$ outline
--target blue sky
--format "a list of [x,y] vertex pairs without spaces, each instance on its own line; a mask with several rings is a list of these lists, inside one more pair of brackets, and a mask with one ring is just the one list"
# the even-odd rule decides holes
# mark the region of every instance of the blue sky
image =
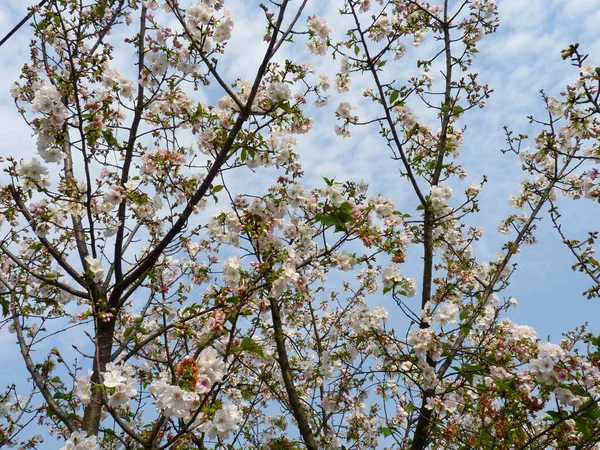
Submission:
[[[535,135],[537,129],[528,124],[526,116],[544,113],[539,89],[556,96],[577,76],[576,70],[560,58],[560,50],[577,41],[583,52],[590,53],[590,61],[600,65],[600,34],[596,31],[600,18],[600,0],[498,0],[500,23],[498,32],[483,39],[475,69],[480,72],[480,80],[495,89],[485,109],[468,113],[463,124],[468,125],[460,159],[470,173],[466,181],[479,181],[484,173],[489,179],[481,198],[482,212],[473,222],[484,229],[484,237],[475,249],[480,260],[493,260],[506,238],[496,232],[496,225],[512,211],[508,201],[509,196],[519,191],[519,181],[525,176],[515,155],[502,155],[499,150],[505,146],[504,125],[518,133],[523,132]],[[588,320],[593,331],[600,332],[600,302],[587,300],[579,294],[588,287],[586,277],[570,270],[574,258],[545,219],[538,230],[539,245],[524,248],[515,261],[520,265],[504,295],[516,297],[520,306],[509,314],[512,321],[533,326],[542,338],[550,334],[553,341],[559,340],[562,333]],[[411,208],[415,205],[404,185],[398,184],[397,167],[390,163],[389,154],[374,128],[357,129],[352,139],[342,139],[333,133],[335,107],[342,97],[334,95],[329,106],[317,112],[319,118],[312,132],[302,138],[298,148],[307,174],[307,184],[318,185],[322,176],[368,181],[371,194],[380,193],[395,198],[399,208]],[[0,51],[0,156],[26,156],[35,154],[35,139],[17,112],[8,93],[9,85],[17,79],[21,65],[27,61],[30,30],[24,26]],[[262,21],[252,19],[261,12],[255,7],[259,2],[241,2],[226,1],[236,23],[233,37],[228,47],[228,55],[220,65],[228,82],[245,75],[244,69],[259,60],[261,44],[249,45],[248,41],[260,43],[263,34]],[[595,204],[588,200],[563,202],[570,238],[584,237],[589,227],[600,224],[600,215]],[[0,330],[0,360],[12,363],[0,365],[0,386],[14,381],[16,367],[20,366],[12,336]],[[24,16],[26,1],[4,0],[0,8],[0,30],[9,30]],[[336,15],[336,2],[309,1],[307,12],[313,11],[311,4],[318,5],[319,14],[328,17],[336,32],[344,32]],[[338,64],[327,57],[311,60],[319,72],[333,74]],[[419,278],[419,264],[409,260],[403,270],[406,275]],[[373,301],[394,308],[388,298],[378,298]],[[129,55],[120,54],[116,63],[126,63]],[[360,96],[359,81],[350,96]],[[243,190],[242,180],[230,180]],[[289,49],[288,57],[297,56]],[[418,251],[410,254],[417,259]]]

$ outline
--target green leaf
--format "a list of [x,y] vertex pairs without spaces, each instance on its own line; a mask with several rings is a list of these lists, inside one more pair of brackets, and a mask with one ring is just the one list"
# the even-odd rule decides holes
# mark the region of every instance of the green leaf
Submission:
[[332,186],[334,185],[334,180],[336,179],[329,179],[323,176],[324,177],[322,177],[325,182],[326,182],[327,186],[331,187]]
[[378,68],[382,68],[387,62],[387,60],[382,60],[384,61],[380,61],[378,64]]
[[352,212],[353,208],[351,204],[347,202],[344,202],[339,208],[338,219],[345,223],[353,221],[353,217]]
[[564,414],[563,414],[562,410],[561,412],[553,411],[546,411],[546,414],[552,419],[556,421],[558,421],[562,419]]
[[218,185],[213,187],[213,192],[216,193],[220,192],[224,187],[223,185]]
[[124,332],[124,334],[123,334],[125,339],[129,338],[134,329],[133,327],[127,327]]
[[316,221],[321,223],[327,227],[335,225],[334,224],[334,220],[333,216],[329,215],[326,215],[318,214],[315,219]]
[[102,132],[103,136],[105,140],[108,145],[114,147],[118,147],[119,143],[116,139],[113,134],[111,130],[107,130]]
[[357,57],[360,52],[360,47],[357,45],[355,45],[354,50],[355,55],[356,55]]
[[56,392],[53,397],[56,399],[70,400],[72,395],[60,392]]
[[327,227],[335,226],[335,232],[343,231],[347,228],[344,226],[348,223],[355,221],[352,212],[352,206],[349,202],[345,202],[337,207],[333,207],[334,211],[329,214],[320,214],[316,216],[315,220],[321,223]]
[[472,330],[472,326],[468,325],[465,325],[460,327],[460,332],[465,336],[467,336],[470,332]]
[[584,406],[584,408],[588,406],[591,402],[593,404],[590,409],[586,410],[581,416],[589,419],[593,419],[594,421],[598,421],[599,418],[600,420],[600,408],[597,403],[591,397],[590,399]]
[[49,273],[47,274],[46,274],[42,277],[46,280],[55,280],[59,278],[60,274],[56,273]]
[[591,424],[589,420],[585,418],[581,417],[575,417],[574,419],[575,423],[575,427],[579,432],[584,434],[585,435],[589,434]]
[[291,113],[292,111],[292,109],[289,102],[285,101],[284,102],[280,102],[278,105],[283,111],[287,113]]
[[460,320],[464,320],[469,317],[469,312],[465,310],[464,310],[460,312],[459,316]]
[[504,379],[506,380],[501,380],[497,381],[496,385],[498,389],[499,392],[503,392],[507,391],[513,387],[514,383],[514,381],[510,379]]
[[418,211],[424,210],[425,208],[425,206],[423,204],[419,204],[416,209]]
[[456,105],[453,107],[452,114],[456,116],[460,116],[464,111],[464,109],[463,107],[459,105]]
[[399,92],[398,91],[394,89],[391,95],[389,100],[392,105],[396,100],[397,100],[399,96]]
[[243,350],[248,352],[253,353],[265,359],[264,352],[262,346],[252,339],[248,337],[244,337],[239,347],[240,350]]
[[7,299],[3,297],[1,298],[0,299],[0,305],[2,309],[2,316],[5,317],[9,315],[9,311],[10,301]]
[[389,427],[382,427],[381,430],[382,435],[385,437],[389,437],[392,433],[392,429]]

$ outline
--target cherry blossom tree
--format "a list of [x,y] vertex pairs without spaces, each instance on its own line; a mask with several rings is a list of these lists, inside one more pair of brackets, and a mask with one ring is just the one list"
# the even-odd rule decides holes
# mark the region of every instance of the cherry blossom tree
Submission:
[[[229,80],[226,57],[236,17],[224,0],[177,1],[95,0],[53,0],[36,13],[30,60],[10,92],[37,141],[37,156],[3,160],[9,182],[1,190],[2,237],[0,241],[3,331],[12,332],[30,379],[12,383],[0,398],[0,442],[35,449],[60,442],[64,449],[163,449],[167,448],[322,449],[600,448],[600,338],[580,327],[558,344],[545,342],[529,327],[513,323],[504,313],[517,303],[504,293],[515,269],[514,256],[535,239],[536,223],[545,215],[576,258],[574,268],[590,276],[589,298],[600,296],[600,265],[593,255],[597,231],[577,241],[564,228],[557,199],[565,196],[591,203],[599,201],[600,72],[574,44],[562,56],[573,64],[578,78],[559,97],[541,96],[548,116],[531,119],[540,130],[528,148],[529,137],[507,130],[507,153],[518,155],[528,178],[511,201],[517,211],[500,224],[499,231],[510,235],[497,261],[481,261],[472,247],[483,235],[473,224],[485,178],[459,190],[468,173],[457,161],[465,131],[460,119],[482,107],[492,91],[472,70],[478,43],[498,27],[495,0],[448,2],[339,0],[340,22],[349,25],[341,41],[318,11],[318,2],[284,0],[258,5],[254,14],[265,23],[261,58],[244,79]],[[371,192],[365,181],[324,178],[319,186],[305,184],[297,137],[313,128],[312,108],[326,105],[333,88],[344,97],[335,110],[336,134],[349,138],[356,127],[376,127],[400,173],[397,187],[411,191],[411,205],[401,211],[385,192]],[[307,51],[315,58],[335,58],[337,73],[318,73],[311,64],[289,57]],[[421,252],[419,279],[402,275],[409,250]],[[435,51],[411,61],[412,48],[427,40],[435,42]],[[373,307],[373,297],[392,297],[398,309]],[[352,81],[359,79],[371,86],[359,96],[352,95]],[[399,81],[397,68],[415,66],[417,74]],[[133,61],[118,61],[116,46]]]

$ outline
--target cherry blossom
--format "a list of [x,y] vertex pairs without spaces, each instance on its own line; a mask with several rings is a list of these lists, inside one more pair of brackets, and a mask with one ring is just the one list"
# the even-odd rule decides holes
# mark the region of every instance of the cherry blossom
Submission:
[[[492,90],[475,70],[475,57],[498,25],[494,0],[467,0],[457,7],[443,2],[343,0],[329,9],[343,16],[316,16],[312,2],[268,2],[252,10],[260,38],[234,25],[247,10],[225,0],[89,3],[58,0],[37,10],[28,62],[10,93],[36,140],[38,156],[2,159],[7,175],[0,202],[6,234],[0,245],[2,326],[11,332],[29,375],[28,380],[15,380],[0,397],[0,446],[13,441],[24,448],[35,448],[41,439],[26,427],[44,429],[44,440],[61,440],[64,449],[138,447],[362,449],[377,448],[489,448],[499,444],[517,448],[565,448],[596,444],[600,376],[596,354],[600,341],[585,327],[568,332],[561,343],[543,342],[531,327],[512,322],[514,257],[536,242],[536,225],[545,214],[574,257],[574,268],[591,279],[586,296],[599,297],[595,234],[573,239],[561,219],[562,197],[591,205],[599,198],[598,153],[598,70],[574,44],[562,53],[576,68],[574,80],[561,94],[541,95],[546,117],[533,119],[534,138],[508,132],[506,152],[519,159],[526,177],[509,203],[515,210],[498,227],[509,239],[488,262],[479,241],[488,236],[476,214],[488,179],[470,175],[461,151],[469,137],[461,118],[484,106]],[[376,170],[398,177],[387,192],[377,192],[366,170],[348,180],[314,164],[304,148],[316,129],[333,120],[340,137],[368,136],[368,145],[350,143],[345,157],[370,164],[374,157],[387,161]],[[241,69],[231,46],[242,37],[255,54]],[[341,143],[315,133],[320,146],[314,157]],[[331,55],[333,63],[314,56]]]

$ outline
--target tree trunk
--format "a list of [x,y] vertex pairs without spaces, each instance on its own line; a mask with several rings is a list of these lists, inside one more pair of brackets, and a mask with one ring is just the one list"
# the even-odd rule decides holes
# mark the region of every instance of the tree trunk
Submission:
[[[431,294],[433,273],[433,230],[434,212],[427,207],[424,214],[423,242],[424,248],[424,263],[421,307],[422,311],[431,298]],[[428,399],[434,394],[429,390],[423,389],[422,398],[422,402],[417,423],[413,437],[413,441],[411,446],[411,450],[424,450],[427,444],[429,432],[429,426],[431,421],[432,411],[426,407]],[[420,328],[423,329],[429,328],[429,323],[422,319],[420,323]],[[434,368],[435,362],[427,355],[427,363]]]
[[110,322],[104,322],[100,318],[96,318],[96,346],[94,358],[93,371],[91,378],[92,389],[91,387],[91,401],[85,408],[83,420],[83,429],[90,435],[97,435],[99,431],[104,393],[104,388],[101,384],[101,378],[100,374],[105,370],[106,365],[110,360],[115,329],[115,318],[111,318]]

